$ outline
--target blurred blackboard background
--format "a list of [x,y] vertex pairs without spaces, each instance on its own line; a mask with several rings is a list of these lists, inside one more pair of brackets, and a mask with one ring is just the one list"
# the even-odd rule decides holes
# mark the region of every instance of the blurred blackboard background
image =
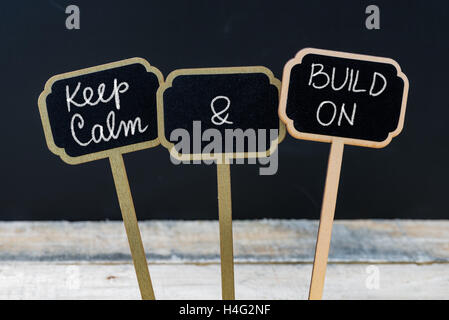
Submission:
[[[386,149],[373,149],[349,146],[345,148],[336,218],[448,218],[449,149],[448,104],[449,43],[448,39],[449,1],[316,1],[147,1],[30,1],[4,2],[0,5],[1,67],[0,84],[2,113],[0,131],[2,150],[1,157],[0,220],[80,220],[121,219],[108,160],[102,160],[75,166],[67,165],[47,149],[37,107],[37,99],[47,79],[55,74],[138,56],[146,59],[165,75],[177,68],[262,65],[271,69],[277,77],[281,79],[283,66],[300,48],[313,47],[390,57],[398,61],[411,82],[404,130]],[[262,218],[319,218],[329,148],[329,144],[295,140],[288,136],[280,146],[278,174],[273,176],[258,176],[259,165],[234,165],[231,169],[232,177],[233,215],[235,219]],[[173,165],[166,150],[162,146],[124,156],[139,219],[217,219],[216,167],[212,165]],[[372,3],[380,6],[381,30],[367,30],[365,26],[365,8]],[[81,30],[67,30],[65,8],[71,4],[79,5],[81,13]]]

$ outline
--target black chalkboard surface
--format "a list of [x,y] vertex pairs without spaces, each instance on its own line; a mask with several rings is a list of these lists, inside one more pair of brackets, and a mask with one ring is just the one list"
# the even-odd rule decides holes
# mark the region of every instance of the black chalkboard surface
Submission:
[[393,137],[399,134],[403,126],[408,88],[408,81],[397,63],[391,59],[317,49],[304,49],[299,52],[296,57],[288,62],[284,69],[283,90],[280,112],[281,117],[285,120],[290,133],[297,138],[329,142],[335,137],[343,138],[345,144],[349,144],[374,147],[383,147],[389,143]]
[[[212,158],[223,155],[235,158],[267,156],[274,150],[285,135],[285,128],[279,119],[277,111],[279,99],[280,81],[274,77],[271,71],[264,67],[237,67],[233,68],[213,68],[176,70],[169,75],[165,84],[158,90],[159,134],[162,144],[170,150],[172,155],[180,159],[188,159],[192,158],[203,159]],[[189,136],[190,142],[187,147],[178,143],[183,133]],[[221,140],[219,148],[211,150],[210,142],[216,138]],[[246,133],[241,143],[237,142],[238,138],[234,137],[228,139],[233,133],[237,134]]]
[[39,107],[48,146],[52,152],[60,156],[65,161],[69,163],[79,163],[109,157],[112,152],[124,153],[151,147],[158,144],[157,127],[156,92],[162,80],[162,74],[142,58],[133,58],[112,63],[59,75],[53,77],[45,84],[45,89],[39,98]]

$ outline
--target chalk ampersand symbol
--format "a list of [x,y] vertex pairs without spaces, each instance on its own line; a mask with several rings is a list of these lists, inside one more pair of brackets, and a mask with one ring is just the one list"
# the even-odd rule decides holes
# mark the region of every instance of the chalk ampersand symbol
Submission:
[[[216,125],[221,125],[225,123],[228,124],[233,124],[233,122],[227,120],[229,116],[229,112],[225,114],[224,119],[221,115],[226,112],[230,107],[231,102],[229,98],[225,96],[216,96],[211,102],[210,106],[213,113],[213,115],[211,119],[211,122]],[[216,112],[214,104],[218,99],[222,99],[226,100],[226,107],[219,112]]]

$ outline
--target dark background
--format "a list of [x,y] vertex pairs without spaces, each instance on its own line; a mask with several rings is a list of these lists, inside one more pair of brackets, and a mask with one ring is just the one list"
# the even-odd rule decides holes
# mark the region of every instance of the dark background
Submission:
[[[399,62],[411,82],[404,131],[383,150],[349,146],[345,148],[336,218],[447,218],[449,169],[448,91],[449,53],[448,31],[449,1],[251,1],[31,1],[3,2],[0,6],[1,71],[0,86],[2,115],[0,129],[2,147],[0,201],[0,219],[17,220],[67,219],[76,220],[121,219],[108,160],[102,160],[74,166],[67,165],[47,149],[37,107],[37,99],[47,79],[52,75],[136,56],[144,57],[165,75],[177,68],[263,65],[270,68],[279,79],[284,64],[305,46],[390,57]],[[329,148],[329,144],[295,140],[288,136],[280,146],[278,174],[273,176],[258,176],[258,165],[233,165],[232,170],[233,215],[235,219],[268,217],[275,218],[319,218]],[[216,166],[198,165],[172,165],[167,151],[161,146],[125,155],[125,161],[139,219],[217,219]],[[78,4],[81,11],[81,30],[65,29],[65,7],[70,4]],[[365,7],[370,4],[378,4],[381,15],[381,30],[365,29]]]

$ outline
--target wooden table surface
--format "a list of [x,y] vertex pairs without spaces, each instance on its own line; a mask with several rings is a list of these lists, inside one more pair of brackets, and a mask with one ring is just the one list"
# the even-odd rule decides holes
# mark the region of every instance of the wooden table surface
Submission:
[[[0,222],[0,299],[140,299],[139,291],[132,264],[123,224],[118,222]],[[449,220],[336,220],[334,228],[323,299],[449,299]],[[250,221],[233,221],[234,237],[236,299],[307,299],[318,221],[306,220],[254,220]],[[139,223],[148,260],[156,298],[161,299],[221,299],[218,222],[214,221],[145,221]]]

